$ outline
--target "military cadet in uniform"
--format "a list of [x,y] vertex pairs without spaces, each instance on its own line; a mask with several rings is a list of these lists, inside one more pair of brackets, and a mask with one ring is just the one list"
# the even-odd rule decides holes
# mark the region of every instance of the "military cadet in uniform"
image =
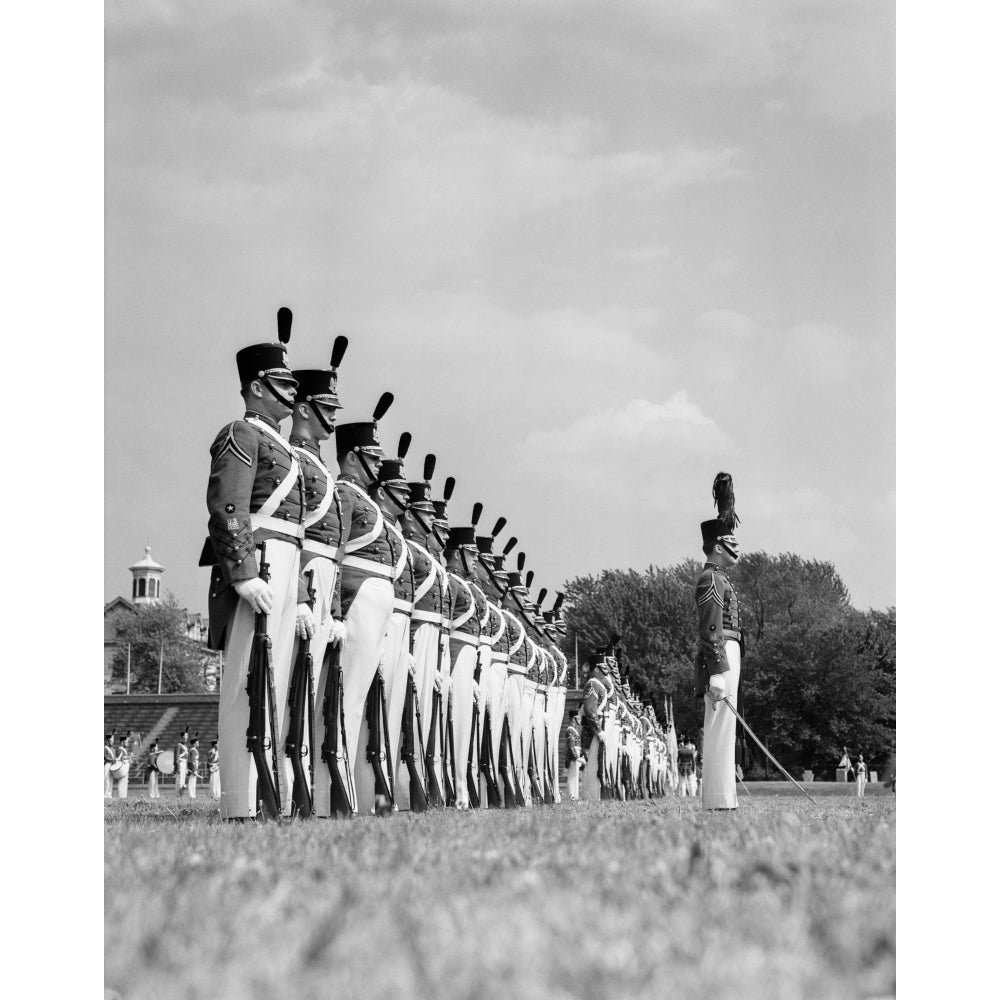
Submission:
[[209,787],[211,798],[215,801],[219,801],[221,797],[221,786],[219,774],[219,761],[218,740],[213,740],[211,746],[208,756]]
[[128,788],[128,781],[131,759],[127,743],[131,736],[131,730],[123,737],[119,737],[119,743],[115,753],[116,788],[119,799],[127,798]]
[[158,799],[161,797],[158,784],[159,774],[157,763],[158,748],[158,744],[155,740],[149,745],[147,756],[147,765],[149,789],[149,799]]
[[195,800],[197,791],[197,782],[199,774],[200,758],[199,737],[197,732],[190,741],[188,751],[188,792],[190,799]]
[[511,748],[510,766],[516,779],[519,802],[528,805],[531,799],[524,748],[523,732],[531,720],[525,718],[526,682],[530,660],[529,655],[527,628],[521,621],[520,607],[516,599],[514,587],[524,589],[520,579],[525,559],[524,553],[519,553],[517,562],[518,570],[507,572],[507,585],[501,606],[506,624],[506,643],[508,647],[507,680],[504,697]]
[[106,735],[103,754],[104,766],[104,799],[110,799],[113,797],[112,790],[112,780],[110,771],[115,761],[115,752],[113,743],[114,739],[114,731]]
[[585,684],[582,710],[582,745],[589,765],[580,786],[580,798],[584,800],[600,800],[603,796],[608,770],[606,761],[607,745],[605,732],[609,702],[613,688],[606,672],[604,648],[599,648],[589,657],[590,675]]
[[409,779],[405,765],[401,775],[399,770],[403,712],[414,660],[411,654],[410,629],[414,598],[414,577],[409,548],[405,539],[402,526],[414,520],[409,508],[409,489],[404,470],[404,462],[412,436],[405,431],[401,436],[395,458],[384,458],[380,466],[377,483],[369,490],[383,514],[391,564],[394,599],[379,669],[383,679],[388,729],[387,734],[386,763],[392,775],[396,809],[409,809]]
[[321,763],[319,749],[324,733],[323,696],[331,663],[331,651],[341,645],[346,631],[341,608],[340,561],[343,556],[343,514],[335,482],[336,478],[321,456],[320,445],[333,434],[337,410],[341,408],[337,387],[337,370],[346,350],[348,338],[340,336],[335,339],[329,369],[302,369],[293,371],[297,386],[290,441],[299,460],[302,476],[304,508],[302,552],[300,558],[300,586],[312,595],[312,636],[298,641],[308,643],[313,665],[313,704],[315,710],[311,728],[315,745],[309,745],[307,727],[302,767],[307,783],[311,771],[316,785],[311,789],[313,814],[322,817],[330,816],[330,780]]
[[[471,586],[478,554],[474,527],[450,527],[445,555],[451,599],[451,628],[449,632],[451,660],[451,698],[454,745],[453,767],[455,783],[456,808],[470,808],[470,795],[467,775],[473,720],[473,703],[477,695],[475,678],[480,631],[476,600]],[[478,766],[475,772],[478,785]]]
[[583,718],[583,706],[571,719],[566,729],[567,749],[566,755],[567,765],[567,790],[570,801],[578,801],[580,796],[580,772],[585,766],[587,762],[586,754],[582,752],[580,730]]
[[174,748],[174,768],[177,796],[181,797],[186,793],[187,785],[188,750],[188,731],[186,727],[181,733],[180,737]]
[[678,744],[678,759],[679,793],[682,797],[695,795],[697,790],[696,763],[696,748],[693,742],[689,741],[686,736],[682,734]]
[[384,392],[369,421],[338,424],[335,430],[337,455],[340,471],[336,486],[341,503],[345,527],[341,603],[346,631],[342,659],[346,753],[354,772],[356,793],[355,812],[368,812],[374,810],[377,762],[368,761],[368,729],[365,713],[369,692],[377,674],[394,605],[393,577],[395,566],[383,512],[368,491],[377,481],[380,463],[384,456],[378,434],[378,422],[391,405],[393,396]]
[[864,760],[863,754],[859,753],[856,772],[857,776],[856,782],[857,786],[857,798],[864,798],[866,787],[868,780],[868,771],[867,766]]
[[[246,743],[250,707],[247,682],[257,614],[266,615],[270,641],[276,718],[267,724],[272,755],[277,757],[278,794],[284,814],[291,813],[292,766],[284,752],[288,715],[286,709],[295,634],[305,637],[313,627],[308,598],[299,576],[304,511],[300,464],[295,451],[279,430],[279,423],[293,412],[297,384],[289,367],[285,347],[290,337],[291,311],[283,308],[278,315],[278,343],[257,344],[238,351],[236,361],[245,413],[220,431],[210,448],[212,461],[207,494],[210,533],[202,563],[213,564],[209,608],[209,646],[226,651],[219,698],[219,731],[222,816],[229,819],[255,818],[258,806],[256,765]],[[258,558],[264,542],[268,579],[262,579]]]
[[699,644],[696,668],[696,694],[705,698],[704,735],[702,758],[702,802],[705,809],[733,809],[738,808],[735,771],[736,715],[722,702],[728,701],[733,709],[737,709],[742,647],[742,635],[737,594],[725,572],[739,560],[739,545],[733,533],[738,521],[735,511],[731,477],[720,472],[713,483],[713,494],[720,516],[701,523],[703,550],[707,559],[696,586],[696,601],[699,618]]

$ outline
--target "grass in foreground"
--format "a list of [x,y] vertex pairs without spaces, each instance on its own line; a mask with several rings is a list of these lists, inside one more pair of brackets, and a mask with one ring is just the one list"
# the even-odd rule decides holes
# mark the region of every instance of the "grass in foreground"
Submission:
[[611,997],[766,1000],[835,1000],[893,995],[895,975],[895,798],[829,797],[814,805],[800,796],[743,798],[738,814],[703,813],[695,802],[670,798],[650,803],[583,803],[512,812],[401,814],[388,818],[261,825],[223,823],[209,802],[127,800],[106,805],[106,985],[125,1000],[390,997],[585,1000]]

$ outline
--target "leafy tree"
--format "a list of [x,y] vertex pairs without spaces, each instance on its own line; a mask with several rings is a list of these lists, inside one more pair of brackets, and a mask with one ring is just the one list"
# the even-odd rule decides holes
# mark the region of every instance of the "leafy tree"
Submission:
[[161,602],[142,604],[135,613],[124,610],[116,612],[113,619],[119,645],[112,662],[112,679],[125,684],[127,666],[130,659],[131,681],[130,689],[134,692],[156,692],[158,688],[161,647],[163,658],[162,691],[168,693],[205,691],[204,674],[205,655],[202,647],[188,638],[186,632],[186,613],[172,593],[168,592]]
[[[887,760],[893,746],[895,723],[895,610],[860,612],[851,606],[849,592],[831,563],[805,559],[790,553],[773,556],[761,552],[745,554],[729,574],[739,596],[747,648],[740,677],[746,719],[786,768],[833,767],[844,744],[876,762]],[[622,635],[622,670],[634,692],[652,704],[662,720],[664,696],[672,696],[678,729],[697,737],[703,721],[703,702],[693,696],[694,662],[697,649],[697,617],[693,592],[702,564],[688,560],[669,568],[650,566],[643,574],[634,570],[612,570],[573,580],[566,585],[568,634],[563,647],[571,657],[578,638],[581,659],[606,643],[612,631]],[[751,758],[760,765],[764,756],[753,748]]]

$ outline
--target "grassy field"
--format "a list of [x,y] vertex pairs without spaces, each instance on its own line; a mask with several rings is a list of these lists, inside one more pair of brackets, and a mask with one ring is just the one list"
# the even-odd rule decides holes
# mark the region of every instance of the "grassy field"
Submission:
[[817,1000],[892,996],[895,982],[895,798],[880,789],[868,799],[828,793],[814,805],[800,795],[756,794],[736,814],[704,813],[693,800],[671,798],[650,803],[589,803],[510,812],[401,814],[388,818],[256,826],[224,824],[210,802],[116,800],[105,807],[106,996],[124,1000],[264,998],[478,998],[514,1000],[677,997],[683,1000]]

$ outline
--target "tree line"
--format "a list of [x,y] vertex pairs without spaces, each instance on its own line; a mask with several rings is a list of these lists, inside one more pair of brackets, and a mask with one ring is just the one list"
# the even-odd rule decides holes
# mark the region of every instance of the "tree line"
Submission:
[[[851,606],[849,592],[832,564],[785,553],[775,557],[758,551],[744,555],[728,573],[739,597],[746,647],[741,673],[744,717],[756,734],[791,772],[808,768],[830,776],[846,745],[853,759],[862,751],[872,767],[886,766],[895,749],[895,609],[860,611]],[[651,701],[662,721],[664,697],[672,696],[677,729],[698,741],[703,715],[703,702],[694,696],[694,665],[698,639],[694,589],[703,564],[692,559],[669,567],[650,566],[646,571],[610,570],[570,581],[566,588],[567,635],[563,647],[572,664],[578,647],[582,680],[587,656],[617,631],[622,637],[622,670],[633,691],[644,701]],[[764,773],[764,757],[749,740],[740,742],[745,772],[758,776]]]

